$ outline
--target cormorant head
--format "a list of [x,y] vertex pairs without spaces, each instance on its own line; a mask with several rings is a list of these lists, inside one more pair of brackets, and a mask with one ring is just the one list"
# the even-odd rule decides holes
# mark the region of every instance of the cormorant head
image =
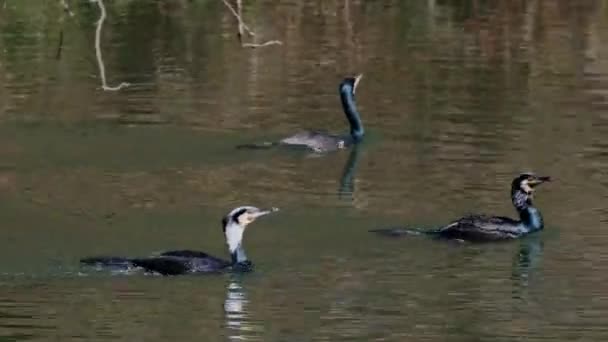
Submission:
[[356,91],[356,89],[360,81],[364,74],[360,74],[353,77],[348,77],[344,79],[340,85],[340,91],[342,92],[346,91],[351,92],[353,96],[354,95]]
[[225,216],[222,221],[223,229],[229,249],[232,252],[239,246],[242,240],[243,234],[246,227],[260,217],[278,211],[278,208],[273,208],[266,210],[251,206],[242,206],[234,209]]
[[513,179],[512,186],[512,192],[518,191],[522,191],[530,196],[533,192],[535,187],[543,183],[551,180],[550,176],[539,176],[533,173],[523,173]]
[[538,176],[533,173],[522,173],[514,179],[512,183],[511,194],[512,200],[515,207],[519,209],[524,209],[531,204],[531,200],[533,196],[534,188],[535,187],[543,183],[551,180],[551,178],[547,176]]

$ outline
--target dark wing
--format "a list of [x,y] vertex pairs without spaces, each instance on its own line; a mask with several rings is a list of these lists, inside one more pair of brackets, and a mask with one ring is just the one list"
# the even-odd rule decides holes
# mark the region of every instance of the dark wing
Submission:
[[188,259],[184,258],[174,257],[168,257],[160,256],[158,257],[154,257],[133,259],[133,264],[146,270],[146,271],[158,273],[164,275],[177,275],[189,273],[191,269]]
[[188,259],[191,273],[202,273],[221,272],[226,270],[232,264],[225,260],[210,256],[208,257],[196,258],[192,258]]
[[223,270],[230,266],[229,262],[209,255],[203,252],[191,251],[172,251],[166,252],[161,255],[147,258],[133,259],[133,265],[144,268],[147,271],[159,273],[165,275],[177,275],[191,273],[203,273],[218,272]]
[[[174,251],[167,251],[160,254],[160,256],[170,257],[174,257],[190,259],[190,261],[200,263],[211,265],[223,265],[228,262],[218,257],[213,256],[201,251],[185,250],[176,250]],[[203,265],[201,268],[205,268]]]
[[503,217],[479,215],[471,215],[460,219],[438,230],[439,235],[446,238],[450,238],[477,241],[485,241],[511,239],[519,237],[524,233],[520,222],[507,217]]

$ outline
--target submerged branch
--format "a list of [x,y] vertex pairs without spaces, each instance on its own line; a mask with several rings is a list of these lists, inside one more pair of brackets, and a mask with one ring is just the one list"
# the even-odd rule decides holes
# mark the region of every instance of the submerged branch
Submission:
[[237,10],[234,9],[227,0],[222,0],[225,5],[230,11],[237,20],[238,22],[238,34],[240,42],[243,47],[247,47],[254,48],[267,46],[272,45],[282,45],[282,42],[278,40],[273,40],[267,41],[263,43],[244,43],[243,40],[244,30],[250,37],[255,37],[255,33],[246,25],[242,18],[242,0],[237,0]]
[[126,82],[122,82],[117,86],[114,87],[108,86],[106,79],[105,68],[101,51],[100,43],[101,39],[101,32],[106,16],[106,10],[104,5],[103,0],[92,0],[90,1],[95,2],[98,4],[100,11],[100,17],[97,23],[95,38],[95,46],[96,54],[102,85],[102,89],[106,91],[117,91],[121,89],[130,85],[130,84]]
[[60,60],[61,58],[63,44],[64,36],[63,29],[61,29],[59,33],[58,46],[57,45],[56,56],[56,60]]
[[249,47],[253,48],[262,47],[270,45],[280,45],[284,44],[280,41],[278,40],[271,40],[263,43],[257,44],[259,43],[242,43],[242,46],[245,47]]
[[67,2],[67,0],[60,0],[61,5],[62,5],[65,12],[71,17],[75,16],[74,15],[74,12],[72,12]]
[[59,0],[60,4],[63,8],[63,12],[59,18],[60,28],[58,43],[55,56],[57,61],[61,59],[61,57],[64,39],[64,35],[63,26],[66,13],[69,17],[74,17],[74,13],[70,8],[68,3],[67,0]]

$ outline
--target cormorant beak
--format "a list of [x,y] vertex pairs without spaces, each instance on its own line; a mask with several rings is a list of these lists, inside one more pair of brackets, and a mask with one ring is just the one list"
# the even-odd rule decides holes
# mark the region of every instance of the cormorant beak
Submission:
[[529,180],[528,183],[531,187],[533,187],[541,184],[547,182],[551,181],[551,177],[547,176],[535,176],[535,177]]
[[262,216],[263,216],[279,211],[279,208],[273,207],[269,209],[258,209],[257,211],[249,212],[250,217],[252,220],[252,221]]
[[363,76],[363,74],[360,74],[354,77],[355,80],[353,86],[353,94],[355,94],[356,90],[357,87],[360,81]]

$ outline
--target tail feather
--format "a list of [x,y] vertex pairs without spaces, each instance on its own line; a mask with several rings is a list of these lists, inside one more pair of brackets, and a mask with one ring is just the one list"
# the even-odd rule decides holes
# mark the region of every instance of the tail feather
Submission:
[[432,230],[416,228],[393,227],[391,228],[384,228],[368,230],[371,232],[376,233],[380,235],[391,237],[399,237],[409,235],[419,235],[434,236],[439,234],[439,230]]
[[134,266],[134,263],[132,259],[123,257],[116,257],[101,256],[97,257],[92,257],[84,258],[80,260],[81,263],[86,265],[100,267],[123,268],[129,268]]
[[236,148],[239,149],[269,149],[274,147],[278,145],[278,143],[276,142],[263,142],[259,143],[254,143],[237,145]]

